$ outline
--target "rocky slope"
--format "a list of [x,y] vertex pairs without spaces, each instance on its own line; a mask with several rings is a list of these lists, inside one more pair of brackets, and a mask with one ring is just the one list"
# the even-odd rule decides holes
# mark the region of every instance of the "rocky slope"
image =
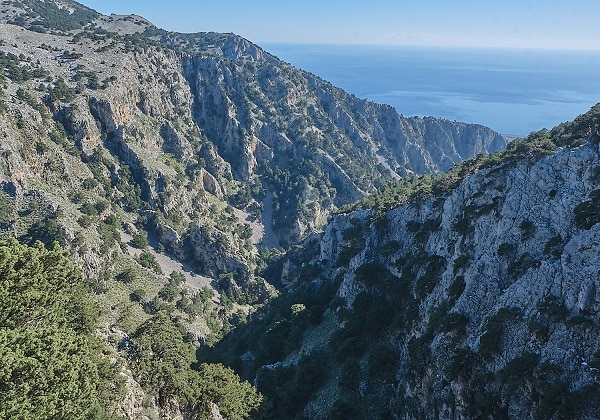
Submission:
[[[469,160],[456,170],[412,190],[406,205],[360,210],[335,216],[320,238],[313,238],[302,253],[288,255],[280,272],[292,286],[280,302],[273,302],[270,314],[227,339],[220,351],[235,344],[246,352],[237,362],[235,353],[224,358],[255,379],[259,389],[275,400],[275,415],[289,416],[299,412],[309,417],[351,418],[385,416],[400,418],[595,418],[600,404],[598,370],[600,366],[599,314],[600,232],[600,104],[572,123],[531,135],[527,141],[518,141],[502,154]],[[315,387],[303,387],[302,383],[314,362],[328,373],[314,376]],[[285,346],[275,344],[283,338]]]
[[[321,224],[335,207],[355,200],[391,179],[408,174],[445,170],[461,160],[482,151],[495,151],[504,147],[505,139],[485,127],[434,119],[404,118],[390,107],[359,100],[311,74],[297,70],[240,37],[222,34],[181,35],[160,31],[141,18],[133,16],[101,16],[72,2],[57,2],[52,15],[48,13],[54,2],[7,2],[0,15],[5,52],[20,56],[19,60],[37,62],[54,77],[62,77],[69,88],[78,88],[76,97],[52,102],[51,117],[62,124],[80,150],[88,155],[95,146],[109,146],[111,152],[129,166],[142,191],[144,199],[166,214],[174,203],[158,203],[157,196],[169,189],[164,179],[173,173],[155,162],[165,152],[189,170],[184,174],[197,180],[201,187],[219,199],[235,197],[232,204],[243,207],[259,216],[266,196],[273,197],[274,218],[262,220],[269,230],[272,226],[282,245],[292,244]],[[27,84],[37,88],[38,79]],[[34,95],[44,100],[42,90]]]
[[[594,418],[598,410],[599,326],[600,161],[598,107],[573,122],[513,143],[504,154],[485,155],[506,146],[503,137],[484,127],[429,118],[406,118],[387,106],[359,100],[309,73],[296,70],[246,40],[230,34],[177,34],[161,31],[137,16],[102,16],[71,1],[4,0],[0,9],[0,165],[1,169],[0,224],[2,238],[15,237],[25,243],[58,241],[85,271],[86,287],[103,308],[101,335],[123,363],[127,386],[122,411],[131,417],[197,417],[211,411],[237,413],[239,401],[193,401],[198,391],[188,381],[194,344],[201,360],[225,361],[247,377],[269,398],[261,413],[280,419],[301,415],[311,418],[498,418]],[[332,212],[380,188],[378,192],[332,217]],[[281,245],[290,251],[257,253],[262,248]],[[254,396],[250,384],[238,384],[237,392]],[[213,344],[234,327],[235,331],[211,350],[204,343]],[[246,324],[246,315],[269,303]]]
[[288,246],[322,225],[333,209],[357,199],[386,181],[406,174],[438,171],[479,152],[504,147],[504,139],[486,127],[433,119],[403,118],[390,107],[356,99],[315,76],[289,66],[242,38],[224,34],[179,35],[160,31],[138,16],[102,16],[73,2],[5,1],[0,14],[3,64],[2,115],[4,181],[13,193],[8,199],[14,212],[22,212],[22,197],[40,197],[46,212],[32,212],[29,223],[24,218],[10,235],[24,236],[31,223],[50,216],[67,241],[79,240],[78,258],[90,278],[98,278],[103,270],[99,249],[104,253],[111,249],[105,238],[82,233],[94,216],[115,221],[133,222],[157,237],[160,248],[190,262],[199,273],[215,278],[233,273],[237,287],[252,281],[258,246],[267,237],[266,246]]

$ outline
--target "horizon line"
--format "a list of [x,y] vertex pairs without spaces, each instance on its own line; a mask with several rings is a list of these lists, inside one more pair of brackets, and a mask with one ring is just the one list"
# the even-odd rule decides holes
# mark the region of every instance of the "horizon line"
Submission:
[[281,41],[254,41],[234,33],[232,34],[240,36],[257,45],[283,45],[326,46],[368,47],[382,47],[397,48],[395,47],[410,48],[441,49],[460,49],[483,50],[501,50],[524,51],[528,51],[532,50],[543,51],[570,52],[581,52],[600,53],[600,47],[596,48],[576,48],[533,46],[503,46],[495,45],[491,46],[477,45],[463,45],[429,44],[425,45],[421,44],[401,44],[379,43],[363,43],[341,42],[321,42]]

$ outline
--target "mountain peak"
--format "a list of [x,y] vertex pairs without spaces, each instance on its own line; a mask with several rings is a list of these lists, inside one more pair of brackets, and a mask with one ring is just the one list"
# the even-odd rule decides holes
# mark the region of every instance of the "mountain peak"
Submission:
[[112,14],[108,16],[101,15],[92,22],[99,28],[110,32],[121,34],[131,34],[144,32],[145,30],[154,26],[150,21],[140,16],[131,14],[132,15],[120,15]]
[[82,28],[93,21],[99,14],[99,13],[76,2],[71,0],[4,0],[2,10],[0,10],[0,23],[14,24],[36,32],[40,32],[45,33],[49,32],[58,33],[63,33]]

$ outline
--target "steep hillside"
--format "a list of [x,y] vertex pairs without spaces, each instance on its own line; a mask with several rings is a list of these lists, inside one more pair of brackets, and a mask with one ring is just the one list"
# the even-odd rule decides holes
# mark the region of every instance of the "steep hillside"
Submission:
[[290,285],[286,294],[271,303],[268,310],[218,344],[214,353],[200,352],[202,358],[226,361],[254,380],[259,390],[273,401],[273,416],[287,419],[301,413],[307,417],[352,418],[596,418],[600,403],[599,279],[600,269],[600,108],[598,104],[588,113],[550,131],[542,131],[511,144],[506,152],[470,159],[444,175],[397,183],[367,199],[357,210],[335,216],[320,237],[312,238],[303,248],[283,258],[271,275]]
[[[14,238],[31,246],[38,240],[49,247],[56,241],[84,272],[84,287],[102,307],[98,332],[124,364],[125,395],[121,410],[128,416],[194,417],[214,409],[224,414],[256,410],[262,398],[223,365],[202,366],[203,375],[226,376],[233,389],[210,390],[213,399],[201,401],[190,366],[194,348],[216,342],[279,292],[267,281],[277,269],[282,248],[289,249],[321,229],[333,212],[362,198],[393,179],[443,171],[465,158],[505,148],[505,139],[486,127],[431,118],[405,118],[390,107],[357,99],[314,75],[295,69],[250,42],[232,34],[200,33],[187,35],[164,32],[139,16],[101,15],[70,0],[3,0],[0,9],[0,240]],[[245,406],[228,405],[242,394]]]
[[[35,77],[21,88],[40,88],[34,95],[50,108],[51,118],[61,123],[80,151],[89,155],[95,147],[112,145],[111,152],[129,167],[143,193],[143,199],[163,213],[168,213],[173,203],[156,200],[159,193],[165,193],[164,179],[174,173],[156,164],[156,156],[172,156],[186,171],[180,176],[201,180],[202,188],[220,199],[252,213],[268,232],[273,229],[280,245],[288,246],[321,225],[335,207],[352,202],[397,176],[446,170],[459,161],[482,151],[494,151],[505,147],[504,138],[484,127],[435,119],[404,118],[389,107],[356,99],[315,76],[295,69],[242,38],[229,34],[211,34],[179,35],[159,30],[141,18],[130,16],[101,16],[72,2],[6,2],[0,20],[7,23],[2,29],[3,51],[16,55],[19,67],[30,59],[51,74],[54,79],[63,78],[65,88],[77,90],[68,97],[48,97],[49,80],[42,90],[38,83],[45,77]],[[144,155],[133,146],[136,142],[149,148]],[[16,24],[37,32],[26,32]],[[168,197],[174,202],[184,198]]]
[[213,34],[179,35],[158,30],[143,19],[130,16],[101,16],[67,0],[54,2],[4,1],[0,16],[3,72],[1,96],[2,164],[6,207],[4,235],[30,240],[59,241],[70,248],[88,276],[101,284],[125,269],[129,256],[118,246],[123,230],[150,236],[156,249],[190,265],[196,272],[219,281],[221,291],[240,303],[259,303],[270,292],[261,280],[254,277],[257,258],[257,247],[288,246],[321,225],[336,207],[352,202],[392,178],[410,173],[446,169],[454,162],[484,150],[494,150],[505,145],[502,137],[484,127],[432,119],[403,118],[389,107],[358,100],[314,76],[295,69],[235,35]]

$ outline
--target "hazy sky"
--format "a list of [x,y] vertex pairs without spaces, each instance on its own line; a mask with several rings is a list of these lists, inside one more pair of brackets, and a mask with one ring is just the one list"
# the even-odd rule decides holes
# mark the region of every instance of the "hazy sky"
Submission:
[[411,1],[393,0],[292,0],[170,0],[82,0],[81,3],[104,14],[138,14],[148,19],[158,27],[177,32],[199,32],[204,31],[233,32],[257,43],[324,43],[450,46],[505,47],[571,49],[600,49],[600,0],[415,0]]

